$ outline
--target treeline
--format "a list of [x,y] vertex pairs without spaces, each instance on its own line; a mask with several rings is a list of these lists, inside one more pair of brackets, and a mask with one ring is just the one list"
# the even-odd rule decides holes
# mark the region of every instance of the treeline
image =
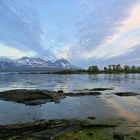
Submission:
[[53,74],[82,74],[87,73],[87,70],[63,70],[61,71],[53,72]]
[[109,67],[104,67],[104,69],[102,70],[99,69],[98,66],[90,66],[87,71],[90,73],[140,73],[140,67],[132,66],[124,65],[123,67],[119,64],[115,65],[115,64],[111,65],[107,66]]
[[89,66],[88,69],[72,70],[74,69],[70,70],[64,70],[53,72],[47,73],[50,74],[85,74],[89,73],[90,74],[95,73],[93,74],[108,73],[106,74],[111,73],[109,74],[114,73],[140,73],[140,67],[132,66],[130,66],[126,65],[122,66],[119,64],[115,65],[115,64],[111,65],[107,65],[109,66],[102,68],[104,69],[100,69],[98,66],[92,65],[94,66]]

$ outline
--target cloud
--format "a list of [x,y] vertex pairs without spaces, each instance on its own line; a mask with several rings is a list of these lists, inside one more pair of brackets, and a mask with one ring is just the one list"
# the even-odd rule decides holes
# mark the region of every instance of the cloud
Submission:
[[105,59],[109,59],[109,61],[110,61],[115,57],[127,54],[127,53],[132,51],[134,50],[136,45],[140,44],[140,18],[137,13],[140,13],[140,5],[139,0],[123,0],[125,1],[117,0],[111,1],[109,0],[104,1],[106,2],[94,1],[92,12],[89,15],[84,21],[83,19],[81,25],[79,22],[80,30],[78,38],[79,36],[79,41],[73,46],[69,49],[69,57],[74,63],[78,64],[82,63],[86,63],[85,65],[91,64],[99,60],[100,60],[103,64]]
[[[132,48],[136,46],[134,45],[140,44],[140,36],[139,38],[140,32],[140,17],[136,14],[139,13],[140,13],[140,4],[138,4],[134,6],[130,15],[123,23],[122,26],[119,27],[118,32],[111,37],[112,38],[106,41],[108,42],[100,47],[99,46],[100,50],[103,50],[108,48],[109,51],[105,53],[107,54],[105,56],[106,58],[113,57],[126,53],[129,51],[131,51]],[[110,50],[109,48],[110,45]]]
[[106,59],[100,58],[94,58],[84,59],[84,57],[80,59],[76,59],[72,61],[75,63],[75,64],[84,68],[86,68],[91,65],[97,65],[101,68],[104,68],[102,67],[107,66],[111,64],[120,64],[124,65],[127,64],[133,66],[131,65],[135,65],[139,66],[140,64],[140,58],[139,54],[140,50],[140,44],[135,46],[132,48],[134,49],[126,53],[119,56],[114,57]]
[[41,43],[42,41],[41,36],[42,38],[43,32],[41,26],[39,22],[38,16],[33,7],[31,1],[27,1],[21,0],[20,1],[16,0],[0,0],[0,33],[1,31],[0,38],[0,42],[12,48],[22,51],[32,51],[36,53],[41,56],[45,56],[52,55],[54,54],[49,50],[48,51],[43,48]]
[[101,66],[103,61],[104,66],[105,65],[112,64],[116,63],[115,64],[121,63],[120,64],[126,65],[124,64],[135,65],[139,66],[140,62],[139,64],[140,60],[140,55],[139,57],[140,48],[140,44],[139,44],[132,47],[134,48],[130,50],[132,51],[128,51],[128,52],[118,56],[112,58],[104,59],[102,61],[99,59],[97,59],[96,64],[99,63]]
[[[81,26],[79,33],[79,43],[80,47],[91,49],[91,50],[102,44],[106,41],[107,38],[109,38],[117,32],[117,27],[121,27],[119,26],[121,25],[123,20],[129,16],[129,13],[132,6],[135,2],[135,0],[127,0],[122,1],[118,0],[110,1],[112,0],[107,0],[103,2],[99,1],[93,1],[89,0],[89,5],[93,5],[90,10],[90,14],[84,19],[83,19],[82,23],[79,23],[79,26]],[[127,5],[126,3],[127,1]]]
[[1,50],[2,54],[0,54],[0,56],[3,56],[15,58],[24,56],[28,55],[31,56],[35,56],[36,54],[35,53],[31,51],[25,52],[18,50],[14,48],[10,48],[10,47],[3,45],[5,44],[0,43],[0,52]]
[[[30,0],[0,0],[0,43],[2,43],[1,48],[2,48],[0,54],[6,54],[5,49],[11,50],[16,57],[23,54],[28,55],[37,55],[43,57],[50,57],[48,58],[61,57],[66,58],[73,62],[74,64],[82,66],[87,66],[96,63],[103,64],[107,62],[110,63],[110,61],[118,63],[123,56],[130,57],[130,55],[125,55],[136,51],[136,46],[140,44],[140,18],[137,13],[140,13],[140,0],[106,0],[102,1],[96,0],[72,0],[67,2],[63,0],[59,2],[44,0],[38,1]],[[131,58],[132,61],[138,62],[138,59]],[[126,59],[131,63],[129,58]]]

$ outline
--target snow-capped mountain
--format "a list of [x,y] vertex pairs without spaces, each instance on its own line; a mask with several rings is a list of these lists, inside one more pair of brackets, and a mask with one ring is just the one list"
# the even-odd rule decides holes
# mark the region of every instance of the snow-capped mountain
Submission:
[[47,60],[35,57],[23,57],[16,59],[12,59],[4,57],[0,57],[0,70],[1,72],[20,71],[41,71],[58,70],[73,69],[77,69],[76,67],[72,65],[69,61],[65,59],[51,60]]
[[43,59],[39,58],[33,58],[27,57],[23,57],[21,58],[20,58],[15,61],[17,65],[26,65],[34,67],[38,66],[36,67],[44,67],[52,65],[51,61],[47,61]]
[[66,67],[71,67],[72,66],[68,60],[64,59],[58,59],[60,60],[57,60],[53,63],[57,66]]

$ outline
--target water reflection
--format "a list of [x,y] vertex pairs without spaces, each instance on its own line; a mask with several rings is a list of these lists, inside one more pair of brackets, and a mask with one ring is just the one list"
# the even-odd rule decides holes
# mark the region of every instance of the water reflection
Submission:
[[41,106],[26,106],[22,104],[20,104],[9,102],[0,102],[0,124],[4,124],[22,122],[27,122],[35,120],[46,119],[46,120],[55,119],[85,119],[89,116],[96,116],[96,121],[97,121],[110,117],[115,117],[117,113],[116,111],[111,108],[113,107],[109,107],[103,99],[102,101],[102,99],[89,96],[85,96],[84,98],[82,97],[70,97],[66,98],[59,103],[60,104],[51,103],[47,103]]
[[[118,97],[112,94],[112,92],[125,91],[130,91],[140,93],[140,87],[139,89],[140,81],[140,74],[93,74],[87,75],[89,74],[79,75],[63,75],[55,74],[51,75],[47,74],[0,74],[0,91],[9,90],[7,89],[26,88],[56,90],[62,89],[66,92],[68,92],[79,89],[89,88],[89,89],[101,87],[114,87],[114,90],[106,91],[98,98],[92,96],[76,97],[68,97],[63,100],[58,104],[52,103],[48,103],[41,106],[26,106],[22,104],[13,103],[13,102],[0,101],[0,124],[7,123],[13,123],[22,121],[23,122],[41,119],[59,119],[80,118],[84,119],[90,116],[96,116],[98,120],[104,118],[120,116],[135,120],[140,118],[140,99],[136,97],[130,98]],[[110,98],[107,98],[109,94]]]
[[33,106],[26,106],[22,104],[14,103],[13,102],[1,101],[0,104],[0,124],[18,123],[19,122],[26,122],[40,118],[41,118],[42,114],[42,111],[41,111],[39,106],[31,107]]
[[106,87],[114,87],[115,89],[126,90],[133,90],[138,91],[139,86],[140,82],[140,74],[93,74],[87,75],[89,74],[79,75],[67,75],[51,74],[53,75],[45,74],[0,74],[0,91],[9,89],[22,88],[33,88],[53,90],[57,90],[61,89],[67,92],[77,89],[89,88]]
[[136,97],[115,97],[115,96],[110,99],[106,100],[107,103],[112,105],[110,106],[115,109],[113,110],[116,110],[117,111],[119,116],[126,118],[132,121],[140,121],[140,109],[139,111],[140,105],[140,100]]

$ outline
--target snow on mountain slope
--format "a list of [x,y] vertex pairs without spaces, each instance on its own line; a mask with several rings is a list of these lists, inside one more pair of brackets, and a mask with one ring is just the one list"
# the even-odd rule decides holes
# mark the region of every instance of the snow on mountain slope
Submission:
[[47,61],[40,58],[33,58],[27,57],[23,57],[16,60],[16,62],[17,64],[22,65],[26,65],[34,67],[38,66],[39,67],[46,67],[52,64],[51,61]]
[[56,69],[54,70],[61,69],[76,69],[76,67],[72,65],[69,61],[65,59],[51,60],[45,60],[40,58],[34,57],[22,57],[18,59],[13,59],[2,57],[0,57],[0,70],[17,69],[22,69],[29,68],[29,69],[33,68],[31,69],[35,68],[33,69],[39,68],[43,68]]
[[58,66],[65,67],[63,68],[68,67],[72,67],[72,66],[68,60],[64,59],[59,59],[55,61],[54,64]]

